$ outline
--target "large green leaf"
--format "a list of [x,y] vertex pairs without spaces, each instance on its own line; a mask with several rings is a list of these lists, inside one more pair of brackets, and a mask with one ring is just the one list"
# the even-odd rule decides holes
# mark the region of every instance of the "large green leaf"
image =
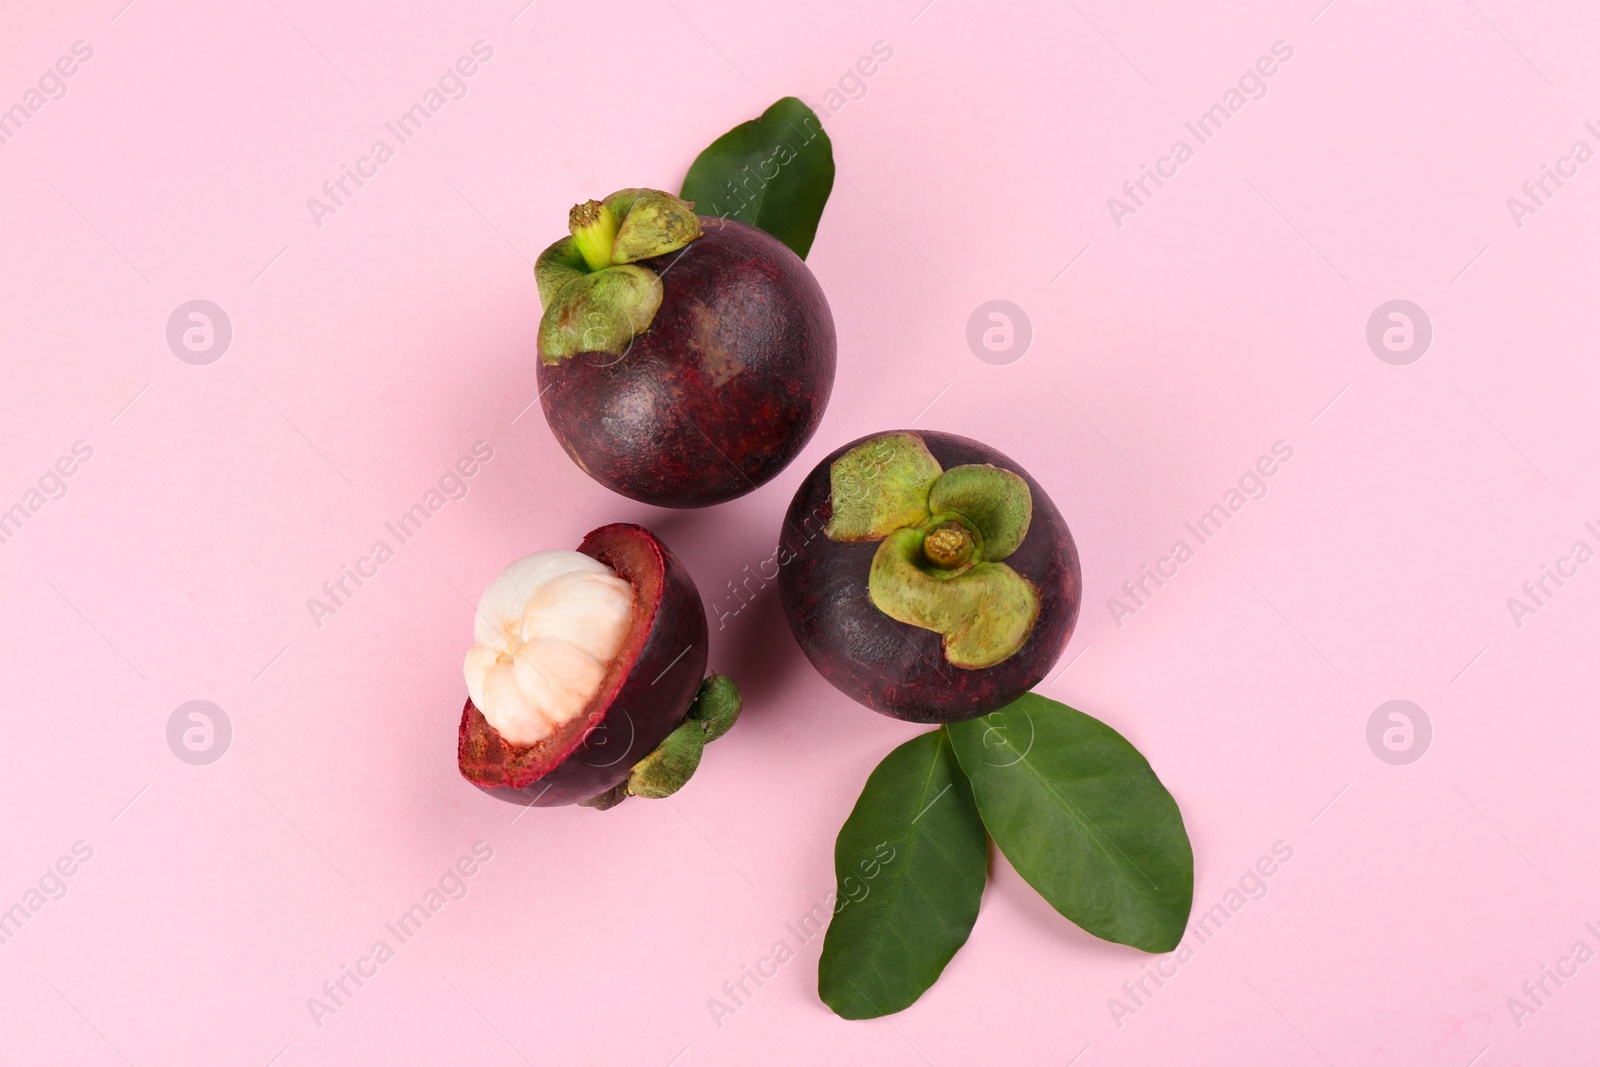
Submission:
[[835,915],[827,931],[819,965],[819,996],[835,1013],[847,1019],[873,1018],[904,1010],[928,988],[967,939],[978,912],[987,871],[986,837],[968,786],[943,731],[936,729],[898,747],[876,767],[837,839],[835,857],[838,891]]
[[781,98],[758,118],[738,125],[705,149],[689,168],[680,196],[693,204],[698,215],[731,218],[761,228],[785,243],[802,259],[807,255],[833,184],[835,171],[830,140],[813,110],[795,97]]
[[1154,952],[1168,952],[1180,942],[1189,918],[1193,891],[1193,855],[1178,807],[1142,755],[1116,731],[1088,715],[1034,694],[1026,694],[1013,704],[981,718],[946,727],[961,766],[970,780],[984,825],[1008,860],[1060,913],[1097,937]]

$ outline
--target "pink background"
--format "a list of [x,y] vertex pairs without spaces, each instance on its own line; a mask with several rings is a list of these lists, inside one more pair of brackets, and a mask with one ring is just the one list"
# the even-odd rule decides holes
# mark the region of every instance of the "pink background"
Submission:
[[[1014,4],[908,0],[770,9],[719,0],[643,0],[610,6],[493,0],[440,4],[99,0],[9,8],[0,35],[0,103],[9,107],[80,40],[94,55],[0,150],[1,509],[21,501],[79,440],[94,453],[0,550],[7,773],[0,777],[0,909],[22,901],[76,841],[93,854],[0,950],[0,1060],[68,1064],[616,1063],[1569,1064],[1599,1055],[1600,963],[1589,961],[1529,1015],[1506,1002],[1600,926],[1594,647],[1600,620],[1600,563],[1588,563],[1519,627],[1505,603],[1600,521],[1594,412],[1600,162],[1587,165],[1519,228],[1505,203],[1600,120],[1600,16],[1587,4],[1485,0]],[[1196,849],[1196,911],[1216,905],[1278,841],[1294,854],[1166,984],[1114,1019],[1151,957],[1093,940],[1058,916],[998,858],[972,939],[922,1001],[887,1021],[840,1022],[814,994],[820,939],[802,944],[786,929],[832,891],[831,843],[873,765],[916,729],[867,712],[828,687],[797,652],[770,586],[712,636],[712,664],[746,683],[747,716],[672,801],[522,814],[466,786],[453,761],[472,599],[506,561],[619,519],[651,525],[685,559],[711,609],[772,549],[781,513],[804,471],[845,439],[906,424],[977,436],[1015,458],[1048,487],[1078,536],[1088,594],[1074,641],[1043,692],[1104,718],[1141,747],[1180,802]],[[840,174],[810,258],[839,326],[839,379],[822,429],[798,462],[760,491],[712,511],[670,514],[608,494],[564,458],[535,407],[533,259],[577,200],[638,184],[675,187],[699,147],[786,93],[820,108],[845,79],[828,122]],[[1279,440],[1294,458],[1137,613],[1116,622],[1106,603]],[[316,626],[306,604],[480,440],[494,458],[338,612]],[[480,40],[494,57],[320,229],[305,205]],[[1119,228],[1106,205],[1279,40],[1294,51],[1254,99]],[[480,840],[494,857],[338,1011],[315,1022],[307,1005]],[[1380,362],[1364,340],[1369,314],[1396,297],[1417,302],[1433,321],[1433,346],[1408,367]],[[197,297],[224,307],[235,335],[221,361],[194,367],[167,347],[168,315]],[[1368,750],[1368,716],[1396,697],[1417,702],[1434,726],[1425,758],[1393,767]],[[219,762],[191,767],[167,748],[168,716],[192,698],[222,706],[234,736]],[[991,298],[1021,305],[1035,334],[1025,356],[993,366],[968,349],[967,318]],[[783,940],[798,953],[729,1016],[709,1003]],[[868,79],[845,77],[879,40],[894,52]]]

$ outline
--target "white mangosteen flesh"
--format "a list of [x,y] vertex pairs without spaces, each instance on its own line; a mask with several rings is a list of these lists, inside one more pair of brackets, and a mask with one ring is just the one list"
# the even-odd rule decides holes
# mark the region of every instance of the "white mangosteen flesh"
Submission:
[[574,720],[597,693],[607,670],[621,648],[632,622],[635,589],[603,563],[575,551],[553,550],[531,554],[507,566],[482,594],[475,621],[475,644],[465,656],[464,673],[469,695],[490,725],[509,743],[528,746],[549,737],[557,728]]

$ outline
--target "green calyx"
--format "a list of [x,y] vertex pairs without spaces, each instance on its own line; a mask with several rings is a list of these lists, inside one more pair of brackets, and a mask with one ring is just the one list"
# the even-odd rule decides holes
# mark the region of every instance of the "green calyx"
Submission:
[[570,235],[544,249],[534,266],[543,313],[538,332],[539,358],[551,365],[580,352],[623,353],[636,335],[648,329],[665,295],[659,276],[637,262],[676,251],[703,234],[692,205],[668,193],[645,189],[624,189],[604,199],[575,205],[569,214]]
[[705,745],[705,732],[698,722],[685,721],[663,740],[655,750],[632,768],[627,785],[630,794],[651,799],[660,799],[675,793],[686,783],[698,767]]
[[569,226],[574,248],[584,261],[587,272],[598,272],[612,265],[614,247],[618,229],[618,221],[614,212],[600,201],[590,200],[573,207],[569,213]]
[[583,806],[606,810],[620,803],[630,795],[659,800],[671,795],[683,787],[698,768],[705,746],[724,735],[736,722],[742,708],[742,696],[736,683],[725,675],[711,675],[703,683],[683,722],[648,755],[633,766],[627,779],[611,790],[582,802]]
[[690,720],[698,722],[704,730],[706,744],[714,741],[724,735],[736,722],[742,709],[742,694],[737,684],[729,676],[713,674],[705,680],[688,714]]
[[946,661],[963,669],[983,669],[1005,661],[1025,645],[1039,613],[1039,596],[1031,583],[1003,562],[1025,540],[1032,517],[1031,493],[1025,480],[1016,473],[990,465],[961,465],[944,472],[918,434],[901,431],[873,437],[846,452],[830,466],[833,514],[824,532],[830,539],[843,542],[880,542],[868,574],[868,593],[875,606],[893,619],[942,634]]
[[941,476],[941,468],[919,435],[895,431],[864,441],[837,458],[830,467],[832,515],[824,532],[831,540],[849,542],[879,541],[898,528],[920,524],[929,518],[928,499],[930,486]]
[[1039,602],[1033,586],[1004,563],[971,561],[957,570],[947,570],[930,561],[925,540],[934,535],[920,528],[907,528],[896,531],[883,541],[873,559],[869,575],[868,592],[875,606],[896,620],[940,633],[944,638],[944,655],[952,665],[969,670],[994,666],[1019,651],[1026,642],[1038,614]]
[[979,549],[979,539],[959,521],[952,518],[940,522],[925,533],[921,546],[922,554],[926,562],[943,571],[963,571]]

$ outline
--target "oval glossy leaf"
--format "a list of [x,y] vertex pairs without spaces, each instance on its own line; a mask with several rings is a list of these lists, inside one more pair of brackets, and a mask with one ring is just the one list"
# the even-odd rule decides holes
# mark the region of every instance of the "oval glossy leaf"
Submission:
[[1189,919],[1193,890],[1193,855],[1179,809],[1144,757],[1114,729],[1081,712],[1031,693],[1003,709],[980,718],[946,727],[962,768],[970,780],[984,825],[1011,864],[1057,911],[1095,936],[1152,952],[1168,952],[1178,945]]
[[802,259],[807,255],[833,184],[835,171],[830,140],[816,114],[798,98],[785,96],[758,117],[735,127],[702,152],[689,169],[680,196],[693,204],[698,215],[731,218],[761,228],[789,246]]
[[846,1019],[873,1018],[904,1010],[931,986],[968,936],[977,915],[987,871],[986,837],[968,786],[943,731],[936,729],[898,747],[876,767],[836,841],[835,862],[838,884],[835,913],[827,931],[819,965],[819,996],[835,1013]]

